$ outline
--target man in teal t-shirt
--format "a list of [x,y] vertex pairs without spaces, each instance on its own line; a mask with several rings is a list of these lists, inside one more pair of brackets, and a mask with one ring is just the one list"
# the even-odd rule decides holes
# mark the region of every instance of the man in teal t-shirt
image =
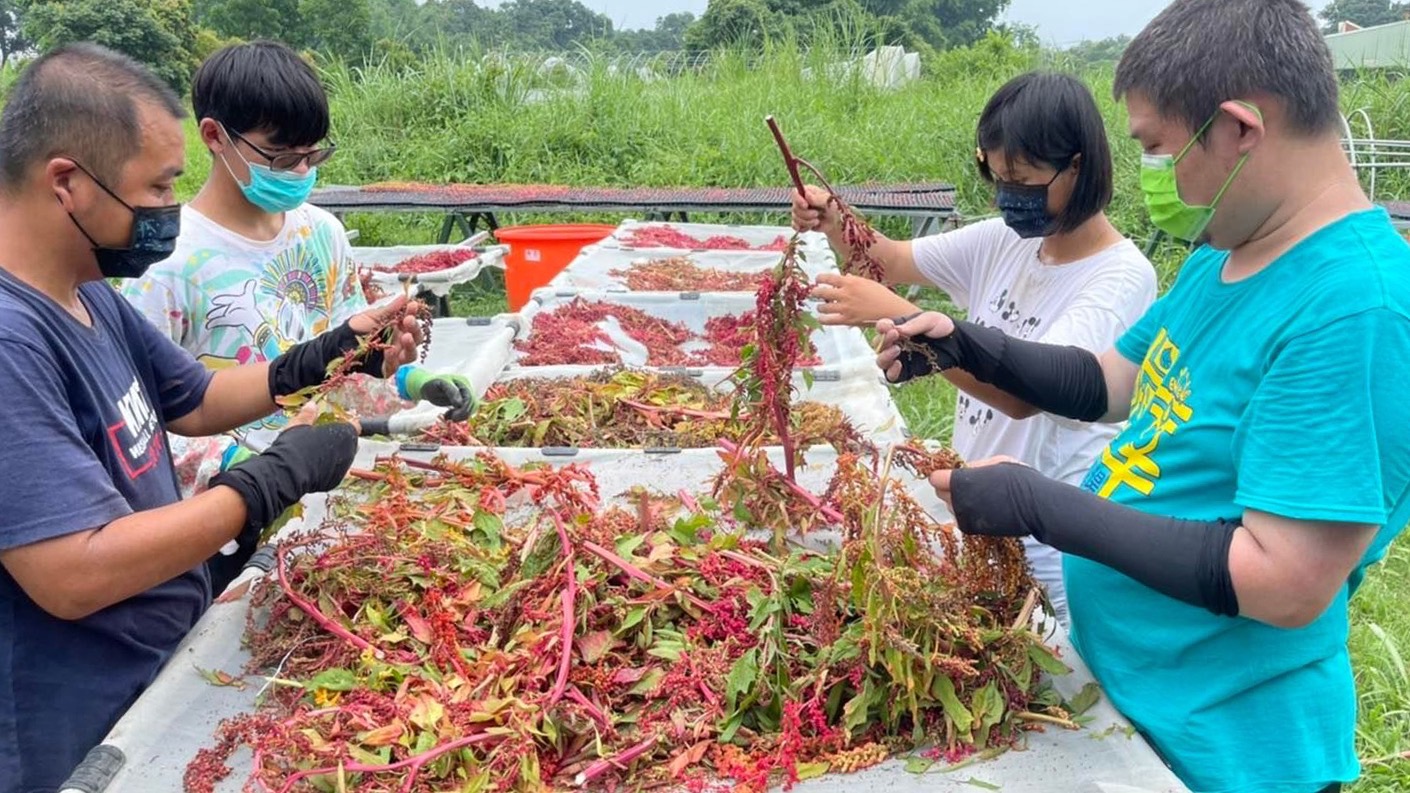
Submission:
[[[1081,489],[1057,483],[1019,465],[996,460],[932,478],[965,533],[1034,537],[1064,552],[1073,641],[1109,695],[1192,789],[1201,793],[1318,793],[1356,779],[1354,684],[1347,650],[1348,598],[1410,518],[1410,423],[1399,412],[1410,386],[1410,250],[1381,210],[1368,203],[1340,147],[1337,87],[1329,53],[1308,10],[1297,0],[1176,0],[1130,44],[1116,73],[1116,94],[1128,104],[1131,133],[1145,148],[1140,182],[1154,224],[1174,237],[1200,243],[1169,292],[1106,355],[1027,342],[934,313],[878,323],[887,343],[878,360],[893,382],[955,366],[1046,411],[1081,420],[1130,420],[1094,465]],[[899,348],[902,336],[926,343],[928,355]]]

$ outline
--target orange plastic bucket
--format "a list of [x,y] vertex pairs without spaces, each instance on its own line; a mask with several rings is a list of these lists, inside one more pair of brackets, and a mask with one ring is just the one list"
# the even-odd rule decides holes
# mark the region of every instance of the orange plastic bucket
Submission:
[[615,230],[616,226],[596,224],[563,224],[504,227],[495,232],[496,239],[509,246],[506,262],[505,282],[508,304],[511,311],[518,310],[528,301],[534,289],[545,286],[569,264],[584,247],[602,241]]

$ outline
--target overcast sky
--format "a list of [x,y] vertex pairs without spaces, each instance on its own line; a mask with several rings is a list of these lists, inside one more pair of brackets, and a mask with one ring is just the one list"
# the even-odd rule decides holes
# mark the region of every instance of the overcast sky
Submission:
[[[1013,0],[1005,17],[1009,20],[1038,26],[1040,37],[1047,43],[1065,45],[1088,39],[1094,40],[1122,34],[1134,34],[1167,4],[1168,0],[1076,0],[1070,3],[1059,0]],[[708,0],[582,0],[586,5],[608,15],[618,28],[653,27],[657,17],[676,11],[690,11],[698,15],[704,12]],[[1314,7],[1320,9],[1326,0],[1311,0]]]

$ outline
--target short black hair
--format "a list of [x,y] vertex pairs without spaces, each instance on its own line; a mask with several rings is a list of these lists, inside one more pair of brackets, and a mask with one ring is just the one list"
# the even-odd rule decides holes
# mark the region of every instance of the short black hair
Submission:
[[327,137],[330,125],[329,107],[327,95],[313,68],[289,47],[273,41],[256,41],[226,47],[214,53],[201,64],[193,80],[192,105],[198,119],[212,118],[236,134],[258,131],[269,134],[273,143],[282,146],[313,146]]
[[1299,0],[1175,0],[1132,40],[1118,64],[1113,93],[1117,100],[1134,91],[1145,96],[1162,116],[1179,119],[1195,131],[1216,114],[1221,103],[1260,94],[1272,95],[1285,103],[1291,129],[1306,135],[1320,135],[1340,128],[1338,89],[1331,54],[1309,9]]
[[0,188],[11,193],[23,183],[31,166],[58,157],[71,157],[105,183],[116,186],[124,165],[139,152],[143,141],[138,108],[144,104],[154,105],[178,119],[186,115],[183,105],[171,88],[140,64],[126,56],[91,43],[77,43],[59,47],[31,62],[14,84],[0,118]]
[[[980,116],[977,131],[977,146],[984,151],[1002,151],[1007,161],[1021,160],[1033,165],[1046,165],[1060,172],[1070,166],[1079,154],[1081,158],[1076,184],[1067,206],[1053,222],[1053,233],[1070,232],[1107,208],[1113,196],[1112,159],[1104,122],[1091,91],[1078,79],[1069,75],[1049,72],[1031,72],[1019,76],[1002,86],[989,100]],[[982,157],[979,163],[980,174],[986,181],[993,182],[995,177]]]

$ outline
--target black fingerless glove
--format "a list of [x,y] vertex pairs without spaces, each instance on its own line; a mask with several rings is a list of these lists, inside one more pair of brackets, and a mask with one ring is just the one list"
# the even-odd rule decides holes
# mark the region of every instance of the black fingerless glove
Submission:
[[267,450],[212,478],[210,487],[227,486],[239,493],[247,506],[246,526],[237,541],[243,544],[252,543],[264,529],[306,494],[331,490],[339,485],[352,464],[358,445],[358,431],[347,422],[313,426],[295,426],[282,431]]
[[992,536],[1029,536],[1058,550],[1103,564],[1171,597],[1204,608],[1218,615],[1237,616],[1239,608],[1227,560],[1238,520],[1195,521],[1153,515],[1111,502],[1093,493],[1048,478],[1028,467],[1012,463],[955,470],[951,476],[952,505],[958,528],[964,533]]
[[[327,377],[328,366],[359,346],[360,337],[346,322],[336,328],[307,341],[294,345],[270,363],[269,374],[269,387],[272,398],[288,396],[304,389],[322,384]],[[350,371],[379,377],[383,377],[384,357],[381,350],[373,350],[360,361]]]
[[[1108,390],[1100,362],[1090,351],[1081,348],[1015,339],[994,328],[961,321],[955,323],[955,332],[941,339],[922,336],[910,337],[911,349],[903,349],[899,358],[901,373],[896,383],[954,368],[967,372],[980,382],[993,385],[1044,412],[1082,421],[1098,421],[1108,412]],[[914,316],[895,320],[897,325],[903,324]]]

